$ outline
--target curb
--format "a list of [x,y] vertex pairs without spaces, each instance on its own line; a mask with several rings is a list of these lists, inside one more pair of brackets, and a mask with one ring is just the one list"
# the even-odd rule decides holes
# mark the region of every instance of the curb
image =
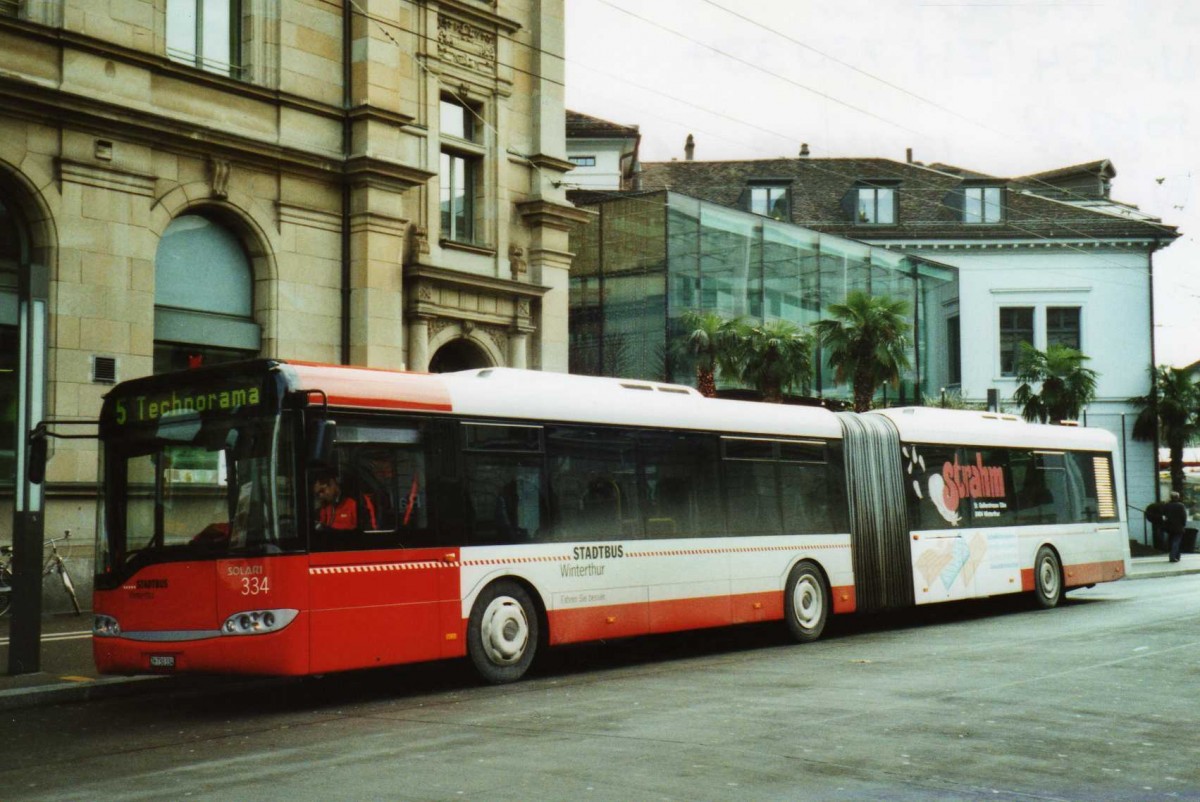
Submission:
[[0,712],[27,707],[89,701],[132,695],[149,690],[152,685],[158,685],[169,692],[168,684],[179,684],[168,681],[172,678],[153,676],[138,676],[134,677],[114,677],[90,678],[76,682],[60,680],[50,684],[21,687],[0,691]]
[[38,706],[95,701],[146,694],[192,696],[215,692],[241,691],[298,679],[294,677],[240,677],[208,675],[162,676],[150,675],[91,678],[76,682],[60,679],[50,684],[26,686],[0,691],[0,712]]

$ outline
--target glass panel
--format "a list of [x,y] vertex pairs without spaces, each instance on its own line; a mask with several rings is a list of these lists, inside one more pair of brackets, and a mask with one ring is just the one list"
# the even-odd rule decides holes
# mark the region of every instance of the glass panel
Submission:
[[661,196],[654,198],[634,198],[605,204],[601,230],[603,262],[602,290],[604,325],[599,368],[602,375],[662,380],[666,373],[666,265],[665,242],[666,211]]
[[453,218],[454,239],[461,241],[470,241],[472,237],[473,208],[473,163],[461,157],[455,157],[452,173],[452,192],[453,196],[451,213]]
[[778,534],[782,532],[779,497],[776,474],[777,463],[772,461],[747,461],[726,459],[723,464],[727,497],[727,516],[730,534],[741,535]]
[[880,224],[886,225],[895,223],[895,191],[890,188],[878,188],[876,191],[876,217],[873,222]]
[[1002,221],[1002,206],[1001,204],[1002,192],[1000,187],[989,187],[984,189],[983,202],[984,207],[983,212],[984,221],[989,223]]
[[[334,549],[411,547],[435,545],[436,538],[430,529],[427,502],[426,459],[423,434],[419,428],[374,429],[370,434],[371,444],[347,445],[345,434],[353,431],[353,427],[341,427],[338,433],[339,446],[337,456],[338,471],[336,488],[331,492],[328,477],[313,476],[313,496],[317,503],[314,519],[318,533],[312,547]],[[337,512],[341,507],[353,505],[355,526],[337,527]],[[328,520],[335,524],[332,528],[322,525]]]
[[441,237],[446,238],[453,238],[453,218],[451,212],[453,197],[453,159],[450,154],[444,152],[440,153],[439,173],[439,198]]
[[203,0],[202,39],[203,50],[201,56],[203,68],[211,71],[232,74],[231,66],[234,62],[233,53],[233,30],[234,18],[233,0]]
[[758,219],[745,214],[704,204],[701,211],[701,306],[706,310],[712,310],[728,317],[741,317],[751,313],[748,298],[751,278],[759,275],[760,267],[753,259],[753,245],[757,240]]
[[[668,314],[672,342],[676,341],[683,331],[681,317],[687,310],[700,310],[700,201],[682,196],[670,194],[665,196],[668,202],[667,235],[668,282]],[[670,381],[694,386],[696,381],[695,364],[681,355],[673,355]]]
[[876,217],[875,200],[875,194],[873,189],[860,188],[858,191],[857,220],[860,223],[870,223],[875,222]]
[[783,491],[783,524],[785,533],[821,533],[844,531],[843,502],[840,483],[832,481],[826,464],[782,463],[780,468]]
[[468,506],[471,523],[470,544],[487,545],[526,542],[545,536],[542,528],[547,524],[542,479],[541,457],[503,454],[468,453],[465,459]]
[[721,506],[719,475],[718,440],[711,436],[692,434],[647,433],[639,437],[644,467],[645,507],[645,528],[647,537],[680,537],[718,534],[724,532],[724,516]]
[[1034,311],[1032,307],[1006,307],[1000,309],[1000,329],[999,333],[1001,374],[1007,376],[1016,375],[1020,346],[1021,342],[1033,344],[1033,315]]
[[531,426],[514,426],[483,424],[464,424],[465,447],[470,450],[541,452],[541,427]]
[[442,238],[463,242],[471,242],[473,235],[474,207],[475,162],[463,156],[442,152],[440,163],[440,202]]
[[559,519],[556,538],[569,540],[612,539],[641,536],[642,523],[639,508],[636,452],[633,438],[626,433],[591,427],[554,427],[547,430],[547,449],[550,483]]
[[441,134],[455,137],[469,141],[473,139],[473,115],[465,106],[452,100],[442,99],[440,103],[440,128]]
[[790,219],[790,211],[788,203],[788,192],[786,187],[776,186],[758,186],[750,188],[750,211],[755,214],[781,221]]
[[197,52],[197,5],[201,0],[171,0],[167,3],[166,32],[167,56],[173,60],[194,63]]
[[296,494],[291,472],[294,461],[290,417],[214,418],[190,410],[165,413],[155,424],[141,425],[107,439],[106,450],[111,481],[106,502],[109,568],[114,570],[166,560],[248,553],[276,552],[301,546],[295,523]]
[[959,315],[951,316],[946,322],[947,326],[947,371],[950,384],[961,384],[961,343],[960,320]]
[[1046,323],[1047,345],[1059,345],[1079,350],[1081,346],[1080,327],[1080,307],[1049,307],[1046,311],[1047,318]]

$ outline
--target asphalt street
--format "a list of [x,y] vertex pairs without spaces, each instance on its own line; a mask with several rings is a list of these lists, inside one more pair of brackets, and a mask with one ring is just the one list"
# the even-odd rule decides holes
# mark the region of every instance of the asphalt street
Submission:
[[989,600],[843,621],[817,644],[791,645],[771,626],[632,640],[558,651],[525,682],[505,687],[480,686],[463,663],[446,663],[289,681],[271,681],[0,711],[0,738],[6,745],[0,776],[0,800],[144,799],[488,799],[700,800],[705,799],[1200,799],[1200,708],[1193,702],[1200,677],[1200,580],[1190,575],[1108,585],[1072,594],[1057,611],[1033,611],[1020,599]]

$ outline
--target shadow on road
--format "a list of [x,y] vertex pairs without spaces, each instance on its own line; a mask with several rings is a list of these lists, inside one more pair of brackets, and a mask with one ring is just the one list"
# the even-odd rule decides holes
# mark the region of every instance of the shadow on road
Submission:
[[[781,622],[651,636],[554,648],[544,652],[525,682],[493,689],[483,684],[466,659],[341,673],[298,679],[260,679],[201,678],[182,692],[174,691],[166,704],[172,716],[233,718],[299,710],[317,711],[362,703],[387,701],[399,704],[435,695],[434,704],[452,704],[468,693],[520,693],[537,691],[539,679],[558,682],[595,681],[605,672],[651,667],[668,671],[671,663],[758,650],[814,648],[792,643]],[[954,625],[1000,616],[1039,616],[1028,596],[1010,596],[832,619],[823,638],[837,641],[875,633]],[[1063,603],[1065,608],[1111,602],[1106,599],[1067,598]]]

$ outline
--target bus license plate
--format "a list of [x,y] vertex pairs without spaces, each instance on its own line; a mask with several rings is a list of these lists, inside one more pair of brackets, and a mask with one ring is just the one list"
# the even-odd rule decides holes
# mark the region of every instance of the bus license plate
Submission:
[[150,668],[171,669],[175,668],[175,655],[149,655],[149,664]]

